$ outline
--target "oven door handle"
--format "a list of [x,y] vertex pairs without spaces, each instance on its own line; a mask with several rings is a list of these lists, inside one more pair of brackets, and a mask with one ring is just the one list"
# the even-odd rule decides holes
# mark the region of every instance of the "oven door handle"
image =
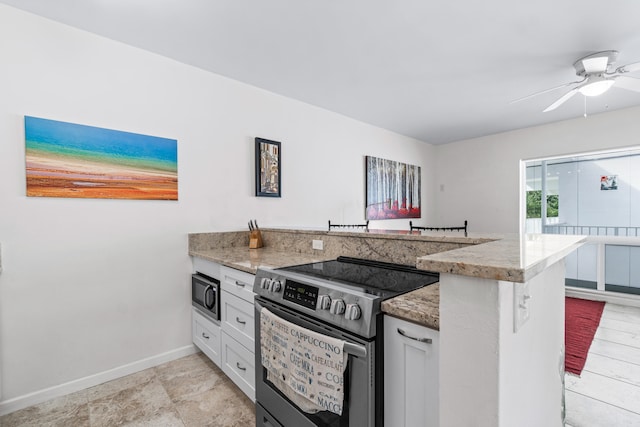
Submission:
[[[344,341],[344,351],[349,354],[358,357],[367,358],[367,351],[366,347],[359,344],[354,343],[346,341]],[[260,312],[263,307],[257,300],[254,300],[255,306]]]
[[361,345],[345,341],[344,344],[344,350],[345,352],[354,356],[359,357],[365,358],[367,355],[367,351],[365,347]]

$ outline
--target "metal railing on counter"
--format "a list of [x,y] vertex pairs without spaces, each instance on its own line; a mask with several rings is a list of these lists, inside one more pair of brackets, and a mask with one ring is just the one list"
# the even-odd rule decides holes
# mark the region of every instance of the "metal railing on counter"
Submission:
[[413,226],[412,221],[410,221],[410,231],[418,230],[433,231],[464,231],[464,235],[467,236],[467,232],[468,222],[466,219],[463,226],[440,227],[429,227],[417,226]]
[[334,228],[352,228],[359,229],[361,228],[365,230],[363,231],[369,231],[369,220],[367,220],[365,224],[332,224],[330,220],[328,222],[328,230],[331,231],[333,227]]

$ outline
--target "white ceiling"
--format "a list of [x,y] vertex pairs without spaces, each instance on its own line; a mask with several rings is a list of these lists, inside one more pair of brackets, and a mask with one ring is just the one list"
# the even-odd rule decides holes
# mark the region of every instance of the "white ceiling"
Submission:
[[[433,144],[439,144],[583,116],[585,98],[579,94],[553,112],[541,112],[567,90],[560,89],[511,105],[511,100],[576,79],[573,61],[591,53],[604,50],[619,50],[617,65],[640,61],[640,2],[632,0],[537,0],[436,1],[419,0],[0,0],[0,2],[195,66]],[[613,87],[607,94],[587,100],[587,113],[592,114],[640,105],[640,94]]]

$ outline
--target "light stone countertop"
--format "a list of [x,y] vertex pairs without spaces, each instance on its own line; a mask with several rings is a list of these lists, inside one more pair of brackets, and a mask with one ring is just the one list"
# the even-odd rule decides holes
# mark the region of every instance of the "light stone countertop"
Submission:
[[[190,250],[190,255],[249,273],[254,275],[258,267],[275,268],[327,260],[306,254],[279,252],[268,248],[252,249],[245,247],[228,247],[220,249]],[[382,302],[383,312],[405,320],[411,321],[433,329],[439,330],[439,284],[436,283]]]
[[382,302],[382,311],[385,313],[401,319],[410,321],[432,329],[439,330],[439,296],[440,294],[439,283],[435,283],[387,300]]
[[[585,236],[533,235],[526,235],[520,240],[517,235],[488,235],[463,237],[459,235],[444,235],[440,233],[434,236],[416,235],[405,235],[400,239],[412,241],[417,239],[440,240],[447,242],[454,240],[477,240],[475,245],[419,257],[416,264],[418,268],[437,272],[515,282],[525,282],[541,272],[547,267],[563,258],[582,244]],[[214,262],[255,275],[258,267],[276,268],[335,259],[335,254],[317,252],[312,254],[281,250],[267,247],[256,249],[249,249],[246,245],[216,248],[190,248],[189,255]],[[383,302],[382,307],[383,312],[439,331],[439,283],[413,291]],[[358,238],[375,236],[384,239],[396,239],[403,233],[395,232],[386,233],[332,232],[324,232],[326,236],[338,236]],[[316,231],[286,231],[282,232],[300,235],[308,234],[315,238]],[[227,233],[218,233],[223,236]],[[233,233],[229,233],[231,239]]]
[[217,263],[225,266],[243,271],[254,275],[259,267],[276,268],[309,263],[323,261],[336,258],[324,258],[313,255],[297,253],[275,251],[266,247],[255,249],[250,249],[247,247],[227,247],[219,249],[190,250],[189,255]]
[[503,239],[435,254],[419,257],[416,264],[418,268],[443,273],[523,283],[540,273],[549,266],[563,258],[584,243],[586,236],[537,234],[527,234],[520,238],[516,235],[507,235]]

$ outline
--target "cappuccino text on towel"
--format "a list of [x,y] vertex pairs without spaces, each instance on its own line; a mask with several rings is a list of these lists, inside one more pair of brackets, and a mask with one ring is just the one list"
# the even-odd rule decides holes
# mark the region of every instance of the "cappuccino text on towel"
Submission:
[[310,413],[326,411],[341,415],[344,401],[344,372],[348,358],[344,351],[344,341],[320,334],[285,320],[273,314],[267,308],[262,308],[260,337],[261,353],[261,363],[267,371],[267,379],[271,382],[303,410]]

